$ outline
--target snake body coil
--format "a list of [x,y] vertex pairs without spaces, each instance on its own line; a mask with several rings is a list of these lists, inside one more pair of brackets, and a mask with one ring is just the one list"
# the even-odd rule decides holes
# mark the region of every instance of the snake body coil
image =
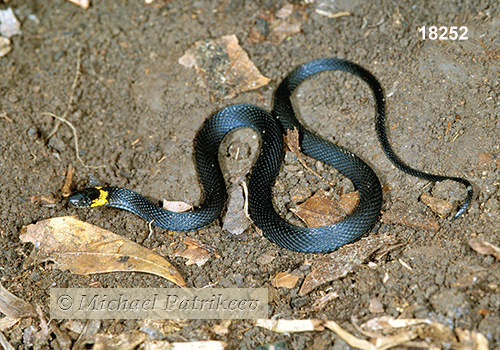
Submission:
[[[89,188],[72,194],[69,199],[70,203],[78,207],[87,207],[104,205],[128,210],[157,226],[174,231],[193,231],[208,225],[221,215],[227,198],[225,183],[218,161],[218,149],[223,139],[230,131],[240,128],[253,128],[261,137],[261,151],[251,175],[249,185],[249,213],[255,224],[269,240],[285,248],[302,252],[330,252],[361,237],[374,225],[380,213],[382,202],[382,192],[380,183],[375,173],[365,162],[350,152],[311,133],[300,124],[295,116],[290,98],[293,92],[302,81],[322,71],[337,70],[348,72],[357,76],[367,83],[373,92],[375,102],[377,135],[384,151],[393,164],[406,173],[431,181],[451,180],[466,185],[468,196],[454,218],[465,212],[473,197],[473,188],[467,180],[460,178],[429,174],[409,167],[395,155],[387,139],[385,125],[385,101],[382,88],[374,76],[363,68],[349,61],[331,58],[312,61],[297,68],[281,83],[275,93],[272,115],[258,107],[246,104],[233,105],[223,109],[207,120],[198,135],[195,148],[196,165],[204,195],[204,202],[192,212],[174,213],[159,207],[135,192],[119,187]],[[316,228],[304,228],[295,226],[282,219],[276,212],[272,203],[272,188],[284,157],[283,133],[295,129],[299,130],[301,151],[306,155],[333,166],[352,181],[359,193],[360,201],[355,211],[344,220],[333,225]]]

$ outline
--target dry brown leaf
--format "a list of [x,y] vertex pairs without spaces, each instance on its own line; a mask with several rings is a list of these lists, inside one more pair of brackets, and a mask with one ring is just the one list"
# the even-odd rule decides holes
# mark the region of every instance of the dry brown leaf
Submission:
[[500,248],[492,244],[485,241],[471,240],[469,240],[469,244],[471,248],[475,250],[477,252],[484,255],[491,255],[495,257],[496,259],[500,260]]
[[185,262],[187,266],[195,264],[201,267],[209,260],[210,256],[209,252],[199,246],[188,244],[186,249],[184,251],[174,250],[174,257],[183,257],[189,260]]
[[273,43],[277,45],[281,44],[286,38],[301,31],[301,23],[295,22],[297,23],[291,23],[287,21],[279,20],[271,22],[270,29],[271,34],[269,36],[268,40]]
[[325,330],[322,326],[322,321],[317,319],[299,320],[285,320],[263,319],[258,319],[256,322],[256,326],[280,333],[293,332],[319,331]]
[[320,227],[334,224],[342,220],[343,218],[354,210],[359,202],[359,195],[357,191],[352,194],[346,194],[341,197],[340,201],[337,201],[331,197],[327,196],[323,189],[321,189],[313,196],[303,203],[297,206],[297,208],[291,209],[295,214],[305,222],[308,227]]
[[277,45],[281,44],[288,37],[301,31],[301,21],[305,19],[303,16],[300,20],[297,16],[291,17],[295,7],[293,4],[287,4],[277,11],[275,15],[270,11],[261,11],[258,16],[258,18],[250,29],[248,36],[251,44],[259,43],[267,40]]
[[234,97],[241,92],[257,89],[268,84],[270,79],[263,76],[249,58],[247,53],[241,48],[235,35],[228,35],[215,40],[200,41],[195,43],[179,60],[180,64],[187,67],[194,67],[196,71],[198,84],[202,88],[208,90],[213,99],[229,99]]
[[27,317],[36,317],[37,315],[35,308],[30,304],[19,298],[10,292],[0,284],[0,311],[8,317],[16,319]]
[[449,201],[423,193],[420,198],[421,201],[425,204],[435,213],[440,217],[444,217],[450,214],[453,210],[453,206]]
[[290,289],[294,287],[299,279],[299,277],[298,276],[294,276],[287,272],[278,272],[273,279],[271,283],[274,287],[279,288],[281,287]]
[[276,258],[277,250],[273,249],[267,251],[262,254],[257,258],[257,262],[261,265],[265,265],[271,262]]
[[311,271],[306,277],[299,292],[300,295],[306,295],[319,286],[327,282],[335,280],[345,276],[349,273],[353,271],[366,261],[372,254],[382,248],[387,248],[396,245],[400,242],[393,236],[383,235],[385,236],[372,236],[364,238],[352,244],[345,245],[338,250],[332,253],[324,255],[312,264]]
[[72,273],[84,275],[123,271],[128,272],[132,271],[150,273],[165,278],[182,287],[186,287],[185,281],[180,274],[169,262],[159,255],[123,237],[93,225],[80,221],[73,217],[59,217],[41,221],[34,225],[24,226],[20,238],[24,242],[31,242],[36,246],[25,265],[41,261],[52,260],[59,269],[69,269]]
[[369,306],[368,308],[371,313],[383,313],[385,310],[383,305],[378,299],[374,298],[371,298],[369,302]]

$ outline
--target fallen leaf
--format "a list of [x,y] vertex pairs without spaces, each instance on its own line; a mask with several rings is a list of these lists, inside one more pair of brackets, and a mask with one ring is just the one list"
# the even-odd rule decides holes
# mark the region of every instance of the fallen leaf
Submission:
[[317,319],[299,320],[285,320],[263,319],[258,319],[256,322],[256,326],[280,333],[293,332],[319,331],[325,330],[322,326],[322,321]]
[[11,50],[12,49],[10,45],[11,43],[11,41],[9,39],[2,36],[0,36],[0,57],[2,57],[8,54]]
[[257,258],[257,262],[261,265],[265,265],[271,262],[276,258],[277,250],[273,249],[267,251],[262,254]]
[[7,316],[0,319],[0,331],[4,331],[7,329],[8,329],[20,321],[20,318],[14,318]]
[[268,84],[270,79],[263,76],[258,70],[249,58],[247,53],[241,48],[235,35],[228,35],[215,40],[198,41],[179,59],[179,63],[187,67],[194,67],[197,75],[198,85],[203,89],[208,90],[213,100],[220,99],[229,99],[234,97],[241,92],[257,89]]
[[174,257],[182,257],[188,259],[185,265],[191,265],[195,264],[201,267],[209,260],[210,256],[209,252],[204,249],[200,247],[195,245],[187,244],[187,248],[184,251],[174,250]]
[[59,217],[41,221],[23,228],[20,238],[23,242],[31,242],[36,246],[25,265],[31,264],[38,261],[52,260],[59,269],[69,269],[72,273],[84,275],[123,271],[128,272],[132,271],[150,273],[165,278],[182,287],[186,287],[184,280],[177,270],[166,260],[157,254],[123,237],[93,225],[80,221],[73,217]]
[[384,307],[382,303],[377,299],[375,298],[371,298],[369,304],[369,311],[372,313],[383,313],[384,311]]
[[[315,195],[296,207],[290,210],[305,222],[308,227],[320,227],[334,224],[340,221],[355,209],[359,201],[359,195],[357,191],[353,194],[344,194],[339,201],[337,201],[331,197],[326,195],[324,190],[320,189]],[[342,205],[340,204],[342,200]]]
[[440,217],[444,217],[448,215],[453,211],[453,207],[451,203],[449,201],[436,197],[432,196],[428,194],[425,193],[421,195],[420,200],[425,204],[435,213]]
[[163,208],[170,211],[177,212],[175,213],[185,212],[193,209],[193,206],[185,202],[181,201],[171,201],[163,200]]
[[268,41],[277,45],[281,44],[288,37],[301,31],[301,23],[300,19],[291,17],[295,7],[293,4],[287,4],[277,11],[275,15],[270,11],[261,11],[257,17],[255,22],[250,29],[248,36],[248,41],[252,44]]
[[15,348],[11,345],[7,339],[3,334],[4,333],[0,333],[0,345],[1,345],[3,349],[8,350],[15,350]]
[[477,252],[484,255],[493,255],[496,259],[500,260],[500,248],[492,244],[485,241],[471,240],[469,240],[469,244],[471,248],[475,250]]
[[278,272],[273,279],[271,283],[274,287],[279,288],[281,287],[290,289],[294,287],[299,279],[299,277],[298,276],[294,276],[287,272]]
[[229,329],[228,329],[231,324],[232,320],[230,319],[226,319],[228,320],[221,320],[220,323],[213,326],[212,329],[216,334],[221,335],[221,336],[226,335],[229,333]]
[[36,310],[38,317],[40,322],[39,323],[40,330],[36,332],[35,337],[35,343],[38,344],[42,345],[43,344],[48,345],[48,341],[49,337],[50,334],[48,325],[40,305],[37,305]]
[[35,308],[30,304],[11,293],[5,288],[0,283],[0,311],[8,317],[16,319],[27,317],[36,317],[37,315]]
[[414,227],[435,231],[439,230],[439,225],[436,220],[422,213],[418,212],[401,202],[396,202],[391,206],[389,210],[385,211],[382,216],[381,221],[385,223],[393,224],[397,224],[405,226]]
[[31,202],[35,205],[39,205],[39,203],[42,207],[46,207],[50,208],[55,207],[56,202],[57,204],[57,199],[49,195],[50,196],[39,195],[35,195],[30,197]]
[[393,236],[386,235],[380,236],[376,235],[363,238],[354,243],[343,246],[338,250],[332,253],[324,255],[312,263],[311,272],[306,276],[298,295],[306,295],[319,286],[323,284],[340,278],[355,270],[376,252],[383,248],[388,249],[399,244],[399,241]]
[[72,349],[85,349],[87,344],[93,344],[97,333],[101,325],[101,320],[88,320],[78,338],[74,343]]
[[275,17],[281,19],[285,19],[290,16],[293,12],[294,8],[294,5],[292,4],[285,4],[281,9],[277,11]]
[[83,9],[87,9],[89,7],[90,1],[88,0],[67,0],[70,1],[72,3],[77,5],[83,8]]
[[271,33],[268,38],[269,41],[277,45],[281,44],[285,39],[294,34],[300,33],[301,29],[301,23],[295,22],[297,23],[290,23],[286,21],[279,20],[270,24],[270,29]]

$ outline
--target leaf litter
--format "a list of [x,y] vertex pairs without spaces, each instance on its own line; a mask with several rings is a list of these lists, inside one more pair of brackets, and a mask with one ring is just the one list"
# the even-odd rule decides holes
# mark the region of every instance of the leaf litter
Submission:
[[400,246],[401,242],[396,237],[388,235],[378,235],[363,238],[354,243],[343,246],[338,250],[332,253],[323,255],[312,263],[311,272],[306,276],[298,294],[303,296],[308,294],[317,287],[325,283],[338,279],[347,275],[348,273],[353,272],[370,259],[375,253],[384,254],[390,250]]
[[450,348],[464,350],[488,350],[488,340],[484,335],[478,332],[465,330],[458,327],[453,330],[437,322],[427,319],[397,319],[391,316],[383,316],[371,319],[360,325],[353,322],[353,327],[367,339],[359,337],[347,331],[336,322],[332,320],[320,320],[316,319],[300,320],[278,320],[258,319],[254,325],[274,332],[283,333],[303,332],[331,330],[351,347],[364,350],[383,350],[399,346],[418,348],[445,349]]
[[83,222],[71,216],[67,216],[44,220],[34,224],[23,227],[20,238],[24,242],[32,242],[35,247],[25,263],[25,267],[31,264],[50,260],[54,262],[59,269],[69,269],[73,274],[87,275],[96,273],[123,272],[128,272],[132,271],[150,273],[164,278],[182,287],[186,287],[186,283],[175,267],[158,254],[121,236],[93,225]]
[[194,67],[196,72],[198,85],[203,89],[209,92],[212,100],[229,99],[234,97],[239,93],[257,89],[268,84],[270,79],[262,75],[243,49],[239,44],[236,35],[229,35],[213,40],[198,41],[179,59],[179,63],[184,66],[190,68]]

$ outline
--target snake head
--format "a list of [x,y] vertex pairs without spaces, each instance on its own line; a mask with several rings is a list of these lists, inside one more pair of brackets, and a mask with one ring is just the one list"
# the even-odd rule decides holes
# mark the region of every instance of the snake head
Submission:
[[100,188],[93,187],[95,188],[89,188],[79,191],[72,193],[68,198],[69,203],[74,206],[79,208],[90,207],[98,206],[106,204],[107,191],[105,191]]

